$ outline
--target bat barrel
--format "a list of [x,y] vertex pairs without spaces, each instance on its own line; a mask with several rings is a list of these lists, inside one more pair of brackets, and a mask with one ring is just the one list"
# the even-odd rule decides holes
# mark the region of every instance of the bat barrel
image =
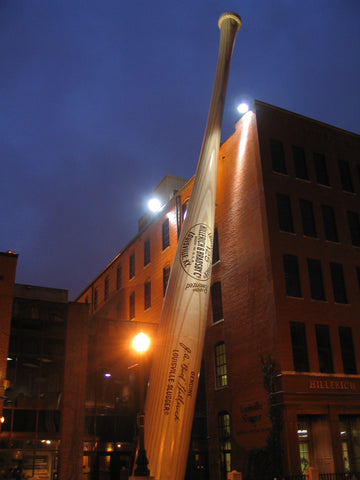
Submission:
[[145,446],[149,462],[150,473],[158,480],[183,480],[185,473],[205,334],[210,289],[216,191],[217,169],[223,111],[231,58],[236,34],[241,26],[241,19],[236,13],[226,12],[219,18],[220,37],[219,52],[212,95],[204,137],[186,217],[179,238],[161,314],[145,407]]

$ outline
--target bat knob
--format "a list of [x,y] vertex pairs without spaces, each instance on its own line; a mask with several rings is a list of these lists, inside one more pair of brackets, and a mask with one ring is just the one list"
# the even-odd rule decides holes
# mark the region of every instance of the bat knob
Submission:
[[230,20],[233,24],[233,25],[237,25],[237,31],[241,28],[242,22],[241,17],[237,14],[233,12],[226,12],[222,14],[219,19],[218,22],[219,29],[221,29],[221,27],[222,23],[226,20]]

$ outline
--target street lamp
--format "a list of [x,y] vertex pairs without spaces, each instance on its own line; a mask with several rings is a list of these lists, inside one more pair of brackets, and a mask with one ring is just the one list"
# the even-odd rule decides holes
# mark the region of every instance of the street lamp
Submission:
[[137,421],[139,432],[139,445],[136,463],[136,468],[134,471],[134,477],[149,477],[148,461],[146,456],[146,452],[144,444],[144,414],[145,392],[145,365],[142,356],[148,349],[150,345],[150,340],[148,336],[142,332],[139,332],[134,338],[132,343],[133,347],[139,356],[139,361],[138,365],[139,371],[139,389],[140,411],[137,417]]

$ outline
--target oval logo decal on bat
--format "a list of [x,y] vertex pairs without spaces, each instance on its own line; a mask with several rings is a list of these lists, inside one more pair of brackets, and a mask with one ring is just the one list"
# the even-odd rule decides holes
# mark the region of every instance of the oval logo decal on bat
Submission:
[[213,242],[213,234],[209,227],[205,224],[200,223],[191,227],[185,236],[181,246],[180,257],[181,266],[188,275],[194,279],[200,281],[205,281],[209,280],[211,273]]

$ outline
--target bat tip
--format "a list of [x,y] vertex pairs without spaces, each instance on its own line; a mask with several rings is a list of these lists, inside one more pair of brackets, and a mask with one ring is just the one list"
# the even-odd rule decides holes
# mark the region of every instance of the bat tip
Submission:
[[222,24],[225,20],[229,20],[233,22],[233,24],[237,25],[237,30],[239,30],[242,24],[242,22],[241,17],[237,14],[233,12],[224,12],[220,17],[218,21],[218,25],[220,29]]

